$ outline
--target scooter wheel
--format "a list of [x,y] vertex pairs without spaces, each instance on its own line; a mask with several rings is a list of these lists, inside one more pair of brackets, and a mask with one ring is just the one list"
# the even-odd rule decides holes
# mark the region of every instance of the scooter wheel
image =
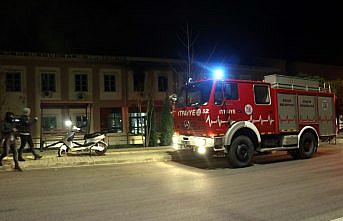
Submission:
[[63,155],[67,153],[67,151],[61,147],[58,149],[58,157],[63,157]]
[[58,157],[63,157],[63,154],[64,150],[59,149],[58,152]]
[[102,151],[94,150],[95,154],[98,155],[104,155],[107,150],[107,145],[106,145],[103,143],[100,142],[96,145],[103,147],[103,150]]

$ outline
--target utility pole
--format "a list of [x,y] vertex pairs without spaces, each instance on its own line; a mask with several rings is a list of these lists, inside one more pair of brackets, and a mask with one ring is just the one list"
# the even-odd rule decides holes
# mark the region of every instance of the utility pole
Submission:
[[187,48],[188,64],[188,73],[187,80],[191,78],[191,62],[190,49],[191,45],[190,47],[190,41],[189,26],[187,22],[186,28],[187,28],[186,32],[187,38]]
[[191,77],[192,79],[192,67],[194,56],[193,51],[193,47],[196,41],[198,36],[197,36],[194,38],[193,39],[192,32],[192,31],[189,26],[188,22],[186,23],[186,27],[182,29],[182,33],[181,35],[177,34],[177,37],[180,42],[184,48],[187,55],[184,58],[183,56],[183,60],[186,60],[188,66],[180,68],[184,70],[184,77],[186,77],[186,84]]

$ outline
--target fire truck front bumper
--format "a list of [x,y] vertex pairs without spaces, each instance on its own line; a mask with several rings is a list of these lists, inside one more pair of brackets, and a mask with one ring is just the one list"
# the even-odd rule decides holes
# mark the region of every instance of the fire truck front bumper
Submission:
[[207,137],[192,136],[178,135],[174,135],[173,138],[173,148],[176,150],[189,150],[194,151],[202,155],[207,154],[205,153],[216,151],[216,146],[221,145],[221,142],[222,138],[214,137],[215,138]]

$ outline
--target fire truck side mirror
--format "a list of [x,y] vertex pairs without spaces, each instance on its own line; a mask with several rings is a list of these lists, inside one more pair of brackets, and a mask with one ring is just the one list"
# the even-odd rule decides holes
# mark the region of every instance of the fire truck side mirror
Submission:
[[177,95],[176,94],[172,94],[169,96],[169,100],[173,102],[174,104],[177,100]]

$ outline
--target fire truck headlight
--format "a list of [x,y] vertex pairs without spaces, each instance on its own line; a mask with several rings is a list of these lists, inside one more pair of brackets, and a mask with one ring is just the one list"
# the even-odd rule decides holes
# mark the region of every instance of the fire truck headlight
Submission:
[[196,138],[195,141],[195,145],[198,147],[204,147],[206,144],[206,140],[202,138]]
[[177,134],[174,134],[172,138],[172,141],[173,147],[176,151],[177,150],[179,149],[178,144],[178,138],[179,138]]
[[199,148],[198,146],[197,152],[202,155],[204,155],[206,152],[206,148],[204,146],[200,146]]

